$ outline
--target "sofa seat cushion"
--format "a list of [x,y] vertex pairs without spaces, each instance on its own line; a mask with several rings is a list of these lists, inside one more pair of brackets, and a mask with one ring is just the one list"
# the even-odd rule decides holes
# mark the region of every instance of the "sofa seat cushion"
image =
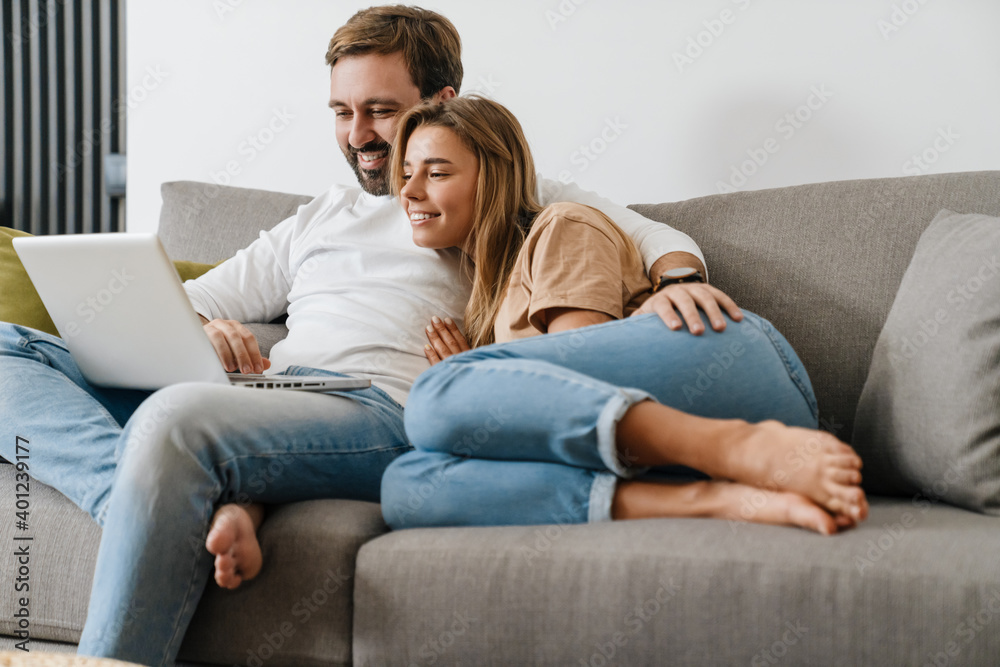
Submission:
[[409,664],[714,665],[825,664],[860,665],[935,664],[930,656],[959,652],[962,664],[1000,664],[1000,564],[993,556],[1000,547],[1000,519],[928,502],[873,497],[871,517],[857,529],[827,538],[801,529],[702,519],[646,520],[585,525],[484,528],[413,529],[390,533],[365,544],[359,552],[355,586],[354,660],[356,665]]
[[[769,319],[794,347],[808,371],[817,396],[822,426],[850,443],[855,412],[876,342],[920,235],[941,209],[1000,216],[1000,171],[833,182],[711,196],[681,202],[630,207],[649,218],[666,223],[694,237],[706,256],[711,282],[732,297],[738,305]],[[854,443],[861,458],[870,456],[862,443]],[[881,481],[868,475],[864,485]]]
[[[258,578],[230,592],[210,583],[190,626],[180,656],[191,662],[218,664],[317,665],[345,665],[350,663],[354,566],[357,551],[364,542],[386,531],[378,504],[344,500],[320,500],[275,507],[259,531],[266,564]],[[30,489],[31,518],[30,613],[32,639],[77,643],[85,620],[101,531],[89,517],[52,488],[33,480]],[[15,491],[13,465],[0,465],[0,496],[7,520],[0,522],[0,541],[9,546],[14,544],[13,500]],[[0,635],[14,635],[14,594],[0,596]],[[13,582],[15,558],[0,559],[0,581]]]

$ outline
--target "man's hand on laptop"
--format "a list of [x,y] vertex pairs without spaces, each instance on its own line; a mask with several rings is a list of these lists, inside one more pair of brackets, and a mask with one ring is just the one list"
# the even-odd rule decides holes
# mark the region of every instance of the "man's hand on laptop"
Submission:
[[271,364],[267,358],[262,357],[255,337],[240,321],[217,319],[211,321],[199,314],[206,332],[224,367],[227,372],[260,373],[269,368]]

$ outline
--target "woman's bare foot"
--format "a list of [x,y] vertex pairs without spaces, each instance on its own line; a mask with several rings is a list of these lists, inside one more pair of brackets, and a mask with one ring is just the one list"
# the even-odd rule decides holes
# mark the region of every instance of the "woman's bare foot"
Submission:
[[776,421],[767,421],[755,424],[738,424],[728,445],[720,449],[718,460],[707,464],[712,470],[704,470],[707,474],[774,491],[793,492],[810,499],[833,514],[849,518],[856,523],[865,519],[868,514],[868,503],[860,486],[862,461],[852,448],[827,432],[784,425]]
[[256,530],[260,523],[255,514],[259,512],[262,520],[262,512],[259,506],[252,505],[247,507],[237,504],[227,504],[220,507],[216,512],[206,540],[206,549],[215,556],[215,580],[220,587],[234,590],[244,581],[252,579],[258,575],[262,565],[262,554],[256,534]]
[[848,516],[833,516],[810,499],[797,493],[784,491],[772,491],[734,482],[717,481],[707,483],[714,485],[713,492],[717,493],[722,506],[720,518],[755,523],[796,526],[812,530],[824,535],[831,535],[843,529],[851,528],[856,524]]
[[694,416],[651,401],[645,401],[632,406],[619,423],[616,435],[616,448],[635,466],[650,466],[680,464],[702,471],[714,479],[737,482],[773,491],[793,492],[810,499],[836,517],[843,517],[837,525],[860,522],[868,516],[868,504],[860,484],[862,462],[853,449],[830,434],[819,430],[787,426],[774,420],[751,424],[741,420],[712,419]]
[[833,516],[813,501],[797,493],[772,491],[730,481],[703,481],[681,484],[668,484],[635,480],[619,481],[612,507],[612,518],[623,519],[677,517],[699,517],[727,519],[732,521],[801,527],[828,536],[854,526],[855,522],[847,516]]

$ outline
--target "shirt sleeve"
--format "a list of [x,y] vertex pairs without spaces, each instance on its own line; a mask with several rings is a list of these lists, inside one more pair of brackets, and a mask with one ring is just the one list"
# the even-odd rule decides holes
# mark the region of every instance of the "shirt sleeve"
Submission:
[[572,308],[598,311],[617,319],[623,318],[623,282],[619,247],[607,232],[587,222],[570,218],[552,218],[541,229],[533,230],[533,238],[529,245],[523,274],[529,278],[531,298],[528,307],[528,322],[543,333],[548,328],[541,315],[548,308]]
[[261,232],[258,239],[229,259],[198,278],[184,282],[184,288],[196,312],[211,320],[216,318],[236,320],[242,322],[269,322],[286,311],[291,284],[289,260],[297,216],[291,216],[270,230]]
[[642,255],[647,272],[658,259],[668,253],[681,251],[690,253],[699,258],[707,270],[707,266],[702,251],[690,236],[665,224],[652,221],[629,209],[614,203],[592,192],[586,191],[573,183],[564,183],[543,178],[539,174],[538,178],[540,203],[544,206],[562,201],[576,202],[598,209],[610,218],[635,241]]

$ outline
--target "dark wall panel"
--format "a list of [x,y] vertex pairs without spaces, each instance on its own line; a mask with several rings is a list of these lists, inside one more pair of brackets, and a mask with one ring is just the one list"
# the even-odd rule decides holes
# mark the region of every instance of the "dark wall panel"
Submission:
[[0,224],[37,234],[121,231],[124,227],[124,203],[108,196],[104,189],[103,156],[123,151],[122,77],[124,56],[124,0],[2,0],[0,14],[3,42],[0,65],[3,75],[0,143],[3,159],[0,168]]

